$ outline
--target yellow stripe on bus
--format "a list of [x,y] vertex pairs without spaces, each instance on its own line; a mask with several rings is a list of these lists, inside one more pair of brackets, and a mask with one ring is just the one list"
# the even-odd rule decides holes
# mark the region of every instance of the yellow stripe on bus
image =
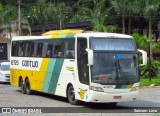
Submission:
[[39,83],[38,82],[37,89],[38,91],[42,91],[42,87],[44,82],[45,76],[46,78],[46,73],[48,65],[50,58],[43,58],[42,63],[41,65],[39,74],[37,75]]

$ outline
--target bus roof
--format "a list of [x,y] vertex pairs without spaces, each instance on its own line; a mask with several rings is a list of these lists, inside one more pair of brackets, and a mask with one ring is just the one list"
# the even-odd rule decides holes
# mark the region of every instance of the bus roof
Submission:
[[123,34],[114,33],[98,32],[87,32],[86,30],[86,32],[82,30],[74,29],[66,29],[64,30],[59,30],[49,31],[43,34],[41,35],[43,36],[17,36],[12,39],[15,40],[28,40],[43,39],[51,39],[62,38],[66,38],[81,37],[101,37],[116,38],[133,38],[132,36]]
[[87,33],[82,33],[76,34],[77,38],[78,36],[83,37],[87,37],[85,36],[90,37],[101,37],[114,38],[134,38],[132,36],[123,34],[113,33],[99,32],[85,32]]

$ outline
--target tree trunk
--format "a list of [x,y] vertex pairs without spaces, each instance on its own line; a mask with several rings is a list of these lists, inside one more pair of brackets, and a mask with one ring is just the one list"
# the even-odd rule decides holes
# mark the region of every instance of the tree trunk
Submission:
[[150,52],[150,58],[152,62],[153,59],[152,46],[152,22],[150,18],[149,20],[149,36],[150,46],[150,50],[149,48]]
[[7,30],[9,33],[9,37],[11,40],[12,37],[12,33],[11,35],[12,29],[11,30],[11,26],[10,22],[7,26]]
[[128,27],[128,34],[131,34],[131,16],[129,14],[129,18]]
[[59,29],[62,30],[62,13],[61,8],[57,9],[59,10],[59,22],[60,20],[59,25]]
[[125,34],[125,19],[123,14],[122,17],[122,33]]

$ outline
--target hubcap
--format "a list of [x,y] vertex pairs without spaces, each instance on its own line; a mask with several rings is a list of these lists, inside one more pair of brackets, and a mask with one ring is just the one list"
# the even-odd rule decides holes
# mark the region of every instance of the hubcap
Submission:
[[70,98],[73,102],[75,98],[75,94],[73,88],[70,92]]

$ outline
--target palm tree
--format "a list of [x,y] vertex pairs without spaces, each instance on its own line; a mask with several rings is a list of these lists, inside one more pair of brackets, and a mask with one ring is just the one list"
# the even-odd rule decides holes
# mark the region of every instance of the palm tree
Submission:
[[132,17],[136,15],[139,15],[140,13],[141,8],[137,7],[139,6],[138,3],[139,5],[139,0],[131,0],[133,1],[129,1],[127,4],[126,10],[128,17],[127,15],[128,19],[128,34],[131,34],[131,29]]
[[111,0],[111,4],[115,11],[117,15],[121,17],[122,23],[122,33],[125,33],[125,19],[128,14],[127,15],[128,4],[132,1],[128,0]]
[[88,9],[87,5],[88,7],[88,4],[83,4],[83,1],[82,0],[78,0],[78,2],[77,3],[73,5],[73,10],[72,8],[73,11],[72,12],[73,14],[70,20],[71,23],[83,21],[89,20],[88,15],[86,12],[86,8],[87,10],[88,11],[87,7]]
[[30,20],[31,25],[35,25],[35,23],[37,23],[41,25],[42,25],[42,32],[45,32],[45,25],[47,21],[45,20],[47,19],[46,16],[47,18],[45,10],[46,11],[45,9],[47,8],[45,1],[46,0],[36,0],[38,1],[34,4],[36,5],[30,6],[29,14],[30,18],[29,22]]
[[67,5],[63,2],[59,2],[61,3],[56,3],[54,9],[53,9],[57,18],[58,18],[59,22],[59,28],[62,29],[64,25],[65,21],[65,20],[71,12],[71,8],[69,6],[65,6]]
[[73,21],[74,18],[74,21],[84,21],[88,20],[92,21],[93,26],[93,30],[98,31],[106,31],[106,27],[105,24],[106,20],[108,17],[108,13],[110,9],[107,9],[105,6],[105,2],[107,1],[103,0],[100,0],[102,1],[97,2],[94,0],[94,5],[92,9],[88,8],[88,4],[82,4],[80,0],[76,5],[78,8],[77,7],[77,12],[75,12],[75,16],[74,14],[71,20]]
[[150,45],[150,55],[151,61],[153,59],[152,52],[152,28],[153,20],[156,19],[157,16],[159,12],[160,8],[160,4],[159,0],[146,0],[148,1],[144,0],[141,0],[141,2],[144,6],[143,11],[143,15],[146,20],[148,20],[149,37]]
[[[48,5],[47,3],[47,8],[45,9],[46,11],[45,10],[46,14],[47,18],[46,16],[47,19],[46,20],[47,25],[50,26],[50,30],[51,28],[51,24],[58,24],[59,23],[57,14],[58,14],[55,9],[55,3],[49,3]],[[57,30],[57,25],[55,25],[56,27]]]
[[2,7],[0,18],[1,26],[7,26],[5,27],[8,32],[9,32],[10,38],[11,38],[12,27],[11,26],[12,21],[16,20],[17,18],[17,9],[14,5],[10,4],[5,5],[7,6]]

